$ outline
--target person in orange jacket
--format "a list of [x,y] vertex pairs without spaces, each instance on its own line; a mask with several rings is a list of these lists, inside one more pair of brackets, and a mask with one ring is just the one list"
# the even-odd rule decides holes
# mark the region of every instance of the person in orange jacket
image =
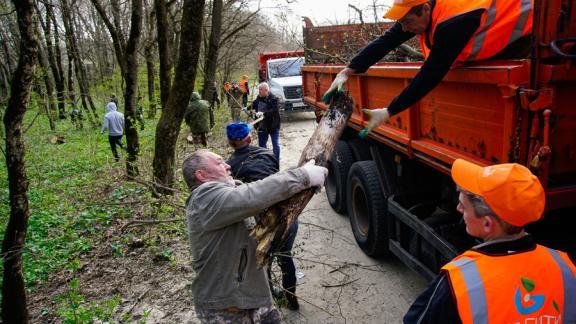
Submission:
[[529,223],[539,220],[543,215],[545,204],[545,192],[538,179],[524,166],[512,163],[482,167],[458,158],[452,166],[452,177],[460,192],[457,210],[462,213],[467,233],[484,241],[484,242],[461,254],[442,267],[441,273],[415,301],[404,318],[404,323],[576,323],[576,269],[574,256],[536,244],[524,228]]
[[368,125],[359,135],[364,136],[375,127],[418,102],[438,85],[451,68],[464,63],[499,58],[526,58],[530,50],[530,35],[532,28],[533,0],[505,1],[481,0],[395,0],[393,6],[384,14],[384,18],[395,20],[395,24],[381,36],[362,49],[351,61],[346,68],[339,72],[324,96],[324,102],[329,103],[332,92],[341,90],[351,74],[364,72],[391,51],[406,41],[417,35],[420,40],[420,44],[425,60],[419,72],[405,89],[384,108],[364,110],[369,119]]
[[238,84],[243,93],[242,102],[243,106],[245,107],[247,106],[249,91],[250,93],[249,88],[248,75],[243,75],[242,79]]
[[225,81],[223,87],[224,96],[229,102],[229,91],[230,91],[232,87],[230,83],[231,82]]

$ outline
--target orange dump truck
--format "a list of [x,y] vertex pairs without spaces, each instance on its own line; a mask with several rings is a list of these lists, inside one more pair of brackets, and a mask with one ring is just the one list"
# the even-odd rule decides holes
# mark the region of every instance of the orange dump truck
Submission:
[[[529,226],[528,230],[541,243],[564,250],[576,251],[576,102],[576,0],[537,1],[534,10],[534,38],[531,58],[523,60],[488,61],[451,70],[439,86],[413,106],[372,131],[367,139],[360,139],[357,134],[368,122],[361,108],[385,108],[407,85],[419,70],[421,63],[378,63],[365,73],[351,76],[344,89],[354,98],[354,112],[329,164],[330,173],[326,183],[327,200],[336,211],[348,214],[356,241],[365,253],[374,256],[394,254],[413,269],[428,278],[432,278],[442,265],[462,251],[477,243],[467,235],[460,215],[455,211],[458,193],[449,175],[454,159],[462,158],[481,165],[515,162],[528,166],[539,177],[547,192],[546,215],[542,220]],[[326,110],[322,96],[344,64],[307,64],[302,68],[304,101],[318,111]],[[317,28],[309,26],[304,28],[304,38],[311,56],[322,49],[313,47],[323,32],[330,33],[347,29],[339,26]]]

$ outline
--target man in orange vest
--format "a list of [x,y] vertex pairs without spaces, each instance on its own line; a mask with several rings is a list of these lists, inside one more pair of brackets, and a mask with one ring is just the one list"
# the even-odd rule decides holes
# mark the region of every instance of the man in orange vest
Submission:
[[243,75],[242,79],[238,84],[243,93],[242,102],[243,106],[245,107],[247,106],[249,91],[248,75]]
[[576,323],[576,269],[574,256],[536,244],[530,235],[525,232],[524,226],[541,218],[545,204],[545,193],[538,179],[526,167],[512,163],[482,167],[458,158],[452,166],[452,177],[460,190],[458,210],[462,214],[467,233],[485,242],[463,253],[442,267],[441,273],[415,301],[404,318],[404,323]]
[[340,90],[352,73],[362,73],[392,50],[417,34],[425,60],[419,72],[405,89],[386,108],[367,110],[363,110],[370,118],[370,122],[360,135],[364,136],[373,128],[386,121],[392,116],[412,106],[437,86],[452,67],[468,62],[497,58],[527,58],[530,48],[530,35],[532,28],[533,0],[504,1],[484,0],[394,0],[393,6],[385,13],[384,18],[398,21],[389,30],[368,45],[353,58],[347,68],[338,73],[332,84],[325,94],[323,100],[328,103],[333,91]]

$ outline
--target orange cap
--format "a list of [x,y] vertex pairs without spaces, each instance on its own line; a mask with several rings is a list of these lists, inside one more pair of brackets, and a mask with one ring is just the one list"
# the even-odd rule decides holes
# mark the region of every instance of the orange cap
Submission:
[[544,190],[537,177],[532,174],[526,167],[515,163],[504,164],[482,167],[461,159],[457,159],[452,166],[452,178],[458,186],[465,190],[482,197],[486,203],[496,215],[511,225],[522,226],[541,218],[545,207],[545,195]]
[[394,3],[390,9],[385,13],[383,17],[394,20],[398,20],[405,16],[409,12],[411,8],[430,1],[428,0],[394,0]]

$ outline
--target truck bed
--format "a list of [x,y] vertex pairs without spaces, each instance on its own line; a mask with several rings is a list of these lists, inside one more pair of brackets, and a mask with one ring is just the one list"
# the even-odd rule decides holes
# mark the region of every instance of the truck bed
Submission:
[[[530,60],[524,60],[491,62],[451,70],[440,85],[415,105],[392,118],[390,122],[373,130],[370,137],[445,173],[449,173],[451,163],[457,158],[463,158],[482,165],[511,162],[517,162],[527,165],[532,164],[548,186],[548,209],[554,209],[572,206],[576,200],[576,109],[570,99],[576,91],[576,74],[567,72],[564,66],[543,66],[540,72],[543,87],[547,91],[541,96],[544,106],[522,104],[522,89],[530,87]],[[345,89],[354,99],[354,112],[348,126],[358,131],[367,124],[362,108],[372,109],[386,107],[407,85],[419,70],[421,63],[386,63],[373,66],[366,73],[351,76]],[[346,66],[342,65],[313,64],[302,67],[304,99],[306,103],[318,109],[328,109],[321,99],[337,73]],[[545,170],[538,170],[543,163],[536,165],[535,160],[540,148],[548,143],[552,153]],[[551,113],[549,121],[543,115],[543,109],[548,109]]]

